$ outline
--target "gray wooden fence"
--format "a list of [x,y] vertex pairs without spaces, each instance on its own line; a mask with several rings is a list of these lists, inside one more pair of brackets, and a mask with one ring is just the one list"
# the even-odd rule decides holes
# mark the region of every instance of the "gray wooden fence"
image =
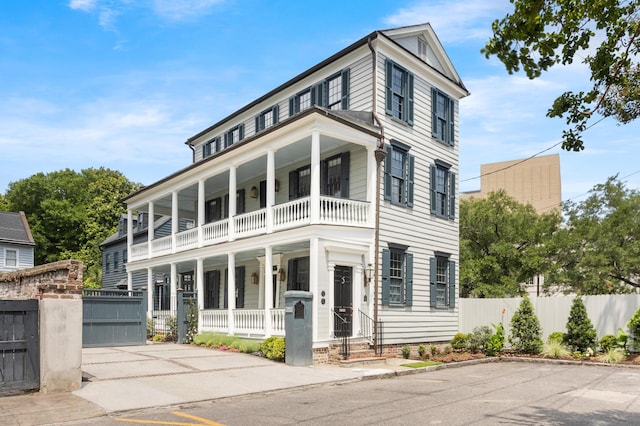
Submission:
[[[640,294],[631,294],[627,295],[608,295],[582,296],[589,317],[598,333],[598,339],[607,334],[616,334],[619,327],[628,333],[626,324],[640,306]],[[521,298],[483,299],[459,298],[459,332],[470,333],[475,327],[485,325],[490,326],[502,322],[507,336],[509,335],[511,318],[521,302]],[[555,331],[566,332],[566,325],[571,307],[575,296],[554,296],[550,297],[529,297],[541,324],[544,340],[551,333]]]

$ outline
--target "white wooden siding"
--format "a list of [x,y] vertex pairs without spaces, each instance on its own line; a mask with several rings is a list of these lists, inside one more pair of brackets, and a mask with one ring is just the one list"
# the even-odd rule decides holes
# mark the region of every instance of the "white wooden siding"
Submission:
[[[34,265],[34,248],[13,244],[7,244],[3,245],[0,245],[0,271],[13,271],[19,269],[23,269],[32,268]],[[15,250],[17,257],[15,267],[6,266],[6,250]]]

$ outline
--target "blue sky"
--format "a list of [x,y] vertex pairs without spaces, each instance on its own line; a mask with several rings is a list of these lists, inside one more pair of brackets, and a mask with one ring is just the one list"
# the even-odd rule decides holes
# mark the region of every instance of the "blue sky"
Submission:
[[[4,193],[9,183],[42,172],[103,166],[119,171],[132,181],[149,184],[191,163],[191,153],[184,140],[374,30],[430,22],[471,94],[460,104],[460,191],[479,189],[480,164],[528,157],[559,143],[564,121],[544,117],[553,99],[565,89],[581,89],[589,77],[581,63],[562,68],[531,81],[520,75],[509,76],[497,59],[486,60],[479,52],[490,35],[491,22],[510,10],[509,0],[400,1],[396,0],[339,1],[225,0],[7,0],[0,2],[0,193]],[[586,149],[578,154],[555,147],[544,154],[560,153],[563,199],[581,200],[589,189],[618,173],[631,188],[640,188],[639,122],[623,126],[608,118],[589,129],[584,136]]]

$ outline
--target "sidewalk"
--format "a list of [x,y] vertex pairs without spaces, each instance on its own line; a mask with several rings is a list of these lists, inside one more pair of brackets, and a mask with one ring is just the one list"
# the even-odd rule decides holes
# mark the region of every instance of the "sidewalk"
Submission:
[[337,382],[355,381],[371,376],[386,376],[406,367],[390,364],[361,367],[316,366],[302,367],[293,367],[254,356],[187,345],[167,344],[83,349],[83,375],[86,379],[81,389],[71,393],[46,395],[38,393],[0,398],[0,424],[23,425],[38,425],[69,422],[98,417],[118,412],[210,400],[220,398]]

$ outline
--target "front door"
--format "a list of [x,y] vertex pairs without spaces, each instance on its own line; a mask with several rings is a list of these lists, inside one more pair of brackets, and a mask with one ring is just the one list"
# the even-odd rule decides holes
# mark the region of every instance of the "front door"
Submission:
[[346,333],[347,337],[352,335],[352,319],[353,315],[352,296],[352,268],[344,266],[336,266],[334,276],[334,312],[338,315],[334,315],[334,328],[336,337],[343,337]]

